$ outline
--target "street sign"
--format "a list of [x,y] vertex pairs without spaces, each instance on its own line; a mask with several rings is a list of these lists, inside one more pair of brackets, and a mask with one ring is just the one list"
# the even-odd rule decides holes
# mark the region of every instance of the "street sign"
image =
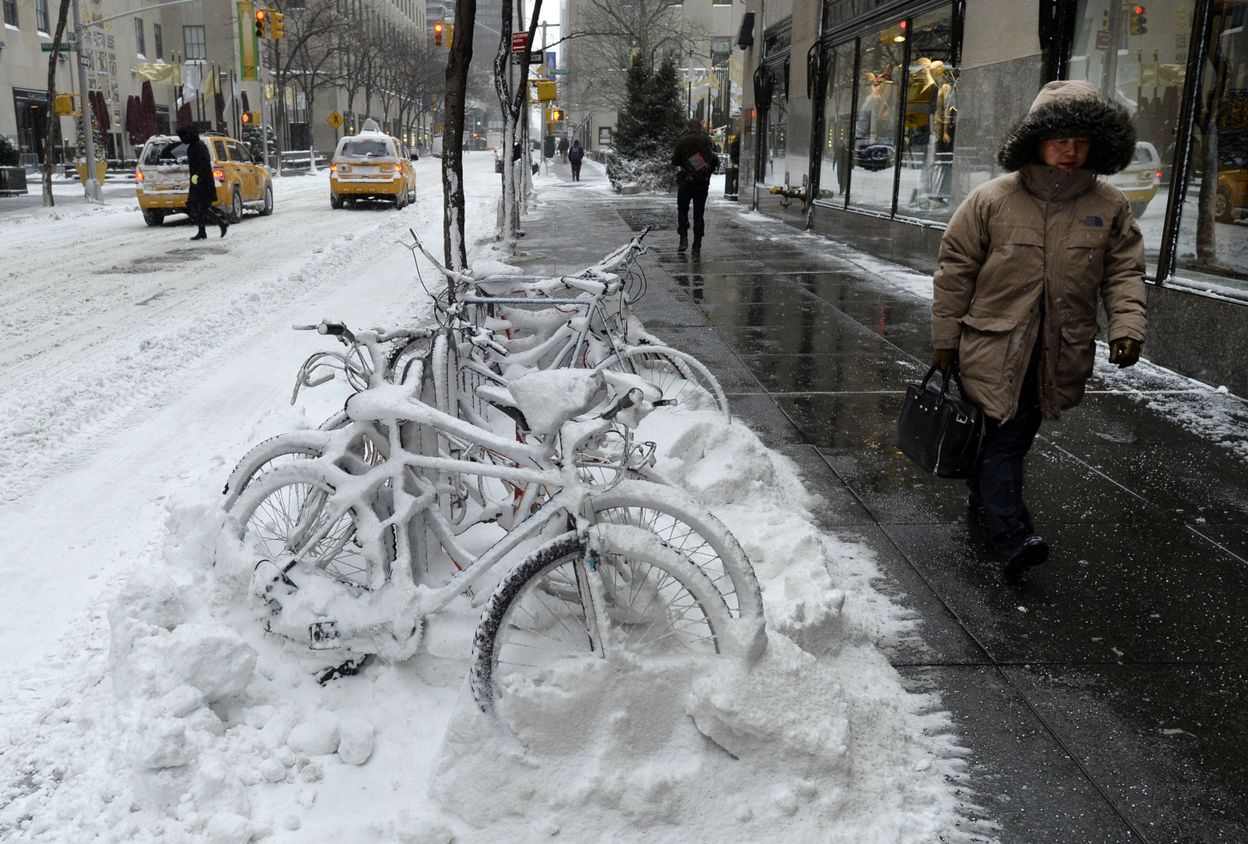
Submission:
[[336,130],[341,127],[344,121],[343,115],[336,110],[327,116],[326,121],[330,126]]
[[558,76],[567,75],[567,68],[557,68],[549,72],[553,75]]
[[529,54],[529,60],[528,62],[529,66],[544,66],[544,58],[541,52],[533,52]]
[[528,34],[526,30],[521,32],[513,32],[511,44],[513,52],[520,52],[525,50],[528,45]]
[[1108,50],[1110,46],[1110,34],[1108,30],[1097,30],[1096,37],[1095,48],[1098,50]]
[[[59,46],[58,52],[69,52],[74,49],[76,49],[76,45],[65,43],[61,43]],[[53,45],[50,43],[40,43],[41,52],[47,53],[51,53]]]

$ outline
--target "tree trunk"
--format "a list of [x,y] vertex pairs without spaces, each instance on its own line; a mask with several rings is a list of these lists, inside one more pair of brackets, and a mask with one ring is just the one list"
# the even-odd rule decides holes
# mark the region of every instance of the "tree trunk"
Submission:
[[[44,150],[42,204],[47,208],[55,205],[52,189],[53,161],[53,133],[54,121],[59,121],[59,116],[55,114],[56,85],[55,81],[56,67],[60,54],[59,49],[66,26],[70,0],[61,0],[58,13],[58,18],[52,42],[52,51],[49,55],[48,64],[47,102],[45,112]],[[77,56],[71,56],[71,61],[77,61]]]
[[476,0],[456,0],[455,25],[463,31],[463,36],[452,41],[446,71],[446,104],[444,115],[442,178],[444,197],[444,259],[447,266],[460,271],[468,265],[464,229],[464,199],[462,153],[466,87],[472,55],[472,36],[475,26]]

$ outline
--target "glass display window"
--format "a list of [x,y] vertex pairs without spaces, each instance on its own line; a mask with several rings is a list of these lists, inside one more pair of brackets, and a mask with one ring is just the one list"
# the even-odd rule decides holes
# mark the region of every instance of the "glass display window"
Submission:
[[1179,279],[1248,292],[1248,34],[1245,29],[1248,7],[1235,0],[1214,0],[1201,89],[1191,133],[1191,159],[1175,248],[1175,274]]
[[1191,31],[1192,4],[1183,0],[1149,0],[1145,3],[1129,3],[1122,0],[1083,0],[1077,13],[1068,77],[1092,82],[1108,97],[1128,108],[1137,129],[1137,146],[1132,163],[1122,172],[1105,178],[1127,196],[1134,215],[1143,232],[1150,275],[1155,275],[1171,186],[1171,169],[1176,149],[1182,95],[1187,75],[1187,54]]
[[820,152],[819,190],[817,199],[843,205],[848,191],[852,161],[850,153],[854,128],[853,106],[856,41],[837,45],[829,52],[824,107],[823,134]]
[[897,160],[897,131],[905,55],[906,21],[899,21],[860,38],[856,107],[851,155],[852,172],[849,203],[853,207],[891,213]]
[[951,10],[946,8],[910,20],[905,32],[910,42],[910,57],[905,104],[902,116],[902,144],[898,162],[900,170],[896,211],[898,215],[946,220],[952,212],[950,199],[957,106],[956,88],[957,74],[954,65],[953,20]]
[[766,129],[763,171],[759,177],[759,181],[768,185],[784,184],[788,142],[788,100],[783,83],[775,85],[770,105],[766,114]]

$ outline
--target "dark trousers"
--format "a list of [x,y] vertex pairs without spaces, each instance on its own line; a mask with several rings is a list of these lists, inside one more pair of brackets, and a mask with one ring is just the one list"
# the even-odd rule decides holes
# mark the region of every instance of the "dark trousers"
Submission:
[[1033,443],[1043,418],[1038,391],[1039,345],[1032,356],[1021,390],[1018,410],[1014,417],[1004,423],[987,418],[977,474],[967,481],[973,497],[978,499],[983,512],[985,525],[995,540],[1004,541],[1033,532],[1031,520],[1023,499],[1024,473],[1024,459]]
[[575,181],[580,181],[581,162],[580,160],[571,162],[572,179]]
[[187,212],[188,216],[198,227],[200,232],[204,232],[206,225],[211,224],[227,224],[228,222],[223,211],[206,201],[198,198],[188,198]]
[[695,243],[700,243],[704,233],[704,211],[709,190],[709,181],[692,179],[678,186],[677,200],[678,204],[678,234],[684,238],[690,227],[689,220],[689,207],[691,200],[693,207],[693,238]]

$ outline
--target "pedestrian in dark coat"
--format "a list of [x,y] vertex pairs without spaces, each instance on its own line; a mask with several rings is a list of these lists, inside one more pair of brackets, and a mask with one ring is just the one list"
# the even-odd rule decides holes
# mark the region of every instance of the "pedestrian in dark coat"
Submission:
[[1098,299],[1108,315],[1109,361],[1125,368],[1138,360],[1146,328],[1143,239],[1125,196],[1098,176],[1116,173],[1132,161],[1136,135],[1128,112],[1085,81],[1058,81],[1044,85],[1027,115],[1010,130],[996,158],[1007,173],[975,188],[955,212],[942,239],[935,278],[932,317],[933,362],[944,371],[957,364],[968,396],[981,406],[987,419],[978,473],[970,478],[970,509],[992,535],[1004,557],[1008,574],[1045,561],[1049,546],[1036,532],[1023,498],[1023,461],[1044,418],[1054,419],[1080,401],[1094,365]]
[[187,157],[190,174],[187,208],[188,217],[198,226],[198,232],[191,240],[201,240],[206,238],[205,225],[211,220],[219,226],[221,238],[225,236],[229,224],[223,212],[214,206],[217,196],[210,153],[195,127],[183,126],[177,129],[177,135],[187,147]]
[[584,151],[579,140],[573,141],[568,153],[568,157],[571,167],[573,181],[580,181],[580,176],[581,166],[584,155]]
[[569,144],[567,137],[564,137],[559,140],[558,149],[562,161],[566,162],[568,160]]
[[689,206],[693,205],[693,236],[692,258],[699,258],[704,232],[704,212],[711,176],[719,167],[719,156],[715,153],[712,139],[703,131],[700,121],[691,118],[675,145],[672,157],[672,164],[677,170],[678,233],[679,239],[678,251],[683,252],[688,248]]

